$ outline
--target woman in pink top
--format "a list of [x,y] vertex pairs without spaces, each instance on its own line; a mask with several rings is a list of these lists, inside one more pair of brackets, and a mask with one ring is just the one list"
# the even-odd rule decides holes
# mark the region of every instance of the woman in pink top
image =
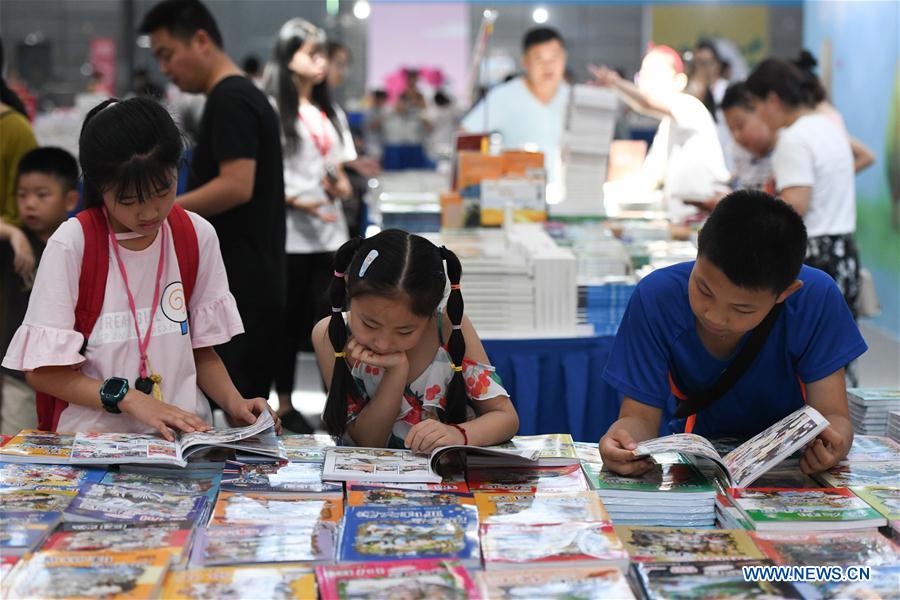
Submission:
[[94,108],[85,119],[79,143],[87,208],[101,208],[108,231],[108,272],[101,310],[87,341],[75,326],[86,231],[77,219],[69,219],[50,237],[37,275],[25,318],[10,345],[2,366],[26,372],[27,381],[38,391],[68,403],[60,415],[55,430],[150,433],[157,431],[171,441],[175,430],[186,432],[208,430],[212,419],[207,397],[221,407],[235,424],[251,424],[268,406],[263,398],[245,399],[239,394],[213,347],[244,331],[230,288],[214,229],[204,218],[185,212],[196,234],[198,255],[196,276],[187,307],[172,227],[167,219],[175,201],[177,172],[182,153],[182,136],[169,114],[154,101],[137,98],[124,101],[108,100]]

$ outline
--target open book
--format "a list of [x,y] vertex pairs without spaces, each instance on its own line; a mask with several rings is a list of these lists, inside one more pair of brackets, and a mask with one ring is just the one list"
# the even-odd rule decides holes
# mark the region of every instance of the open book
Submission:
[[158,435],[126,433],[91,433],[63,434],[24,430],[0,450],[0,460],[7,462],[57,464],[155,464],[185,467],[190,456],[213,447],[230,448],[284,459],[283,451],[278,447],[272,416],[266,411],[259,416],[254,424],[244,427],[195,432],[177,435],[175,442],[170,442]]
[[724,456],[720,455],[709,440],[694,434],[676,434],[641,442],[633,452],[637,456],[648,456],[661,453],[679,452],[693,462],[699,459],[707,459],[713,462],[728,487],[743,488],[803,447],[830,424],[816,409],[809,406],[804,407],[782,419]]
[[395,483],[440,483],[443,479],[442,462],[452,454],[464,453],[469,465],[508,467],[519,466],[540,466],[541,452],[539,448],[507,448],[455,445],[437,448],[428,455],[416,454],[411,451],[380,448],[346,447],[327,448],[326,452],[322,480]]

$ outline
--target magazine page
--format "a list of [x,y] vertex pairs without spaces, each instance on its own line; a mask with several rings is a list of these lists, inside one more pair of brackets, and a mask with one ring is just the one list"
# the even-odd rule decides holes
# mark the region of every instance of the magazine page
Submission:
[[805,406],[799,410],[787,416],[746,442],[724,457],[724,463],[731,476],[733,487],[746,487],[761,475],[787,458],[815,437],[829,425],[828,421],[812,406]]
[[314,519],[304,521],[293,521],[288,528],[287,524],[271,525],[245,525],[211,526],[201,531],[195,546],[191,562],[205,567],[241,564],[291,562],[295,563],[326,564],[333,562],[335,553],[335,527],[330,523],[321,523]]
[[406,560],[381,563],[368,563],[319,567],[317,573],[322,600],[340,600],[352,598],[452,598],[458,600],[478,600],[479,596],[471,576],[459,562],[450,560]]
[[[463,454],[466,460],[466,464],[471,467],[519,467],[556,466],[558,465],[542,464],[542,450],[540,446],[522,447],[515,446],[505,447],[498,446],[484,447],[465,445],[454,445],[436,448],[432,451],[430,459],[431,470],[440,474],[442,465],[455,453]],[[563,466],[570,464],[579,464],[578,458],[563,458]],[[545,461],[556,463],[555,459],[549,458]]]
[[683,433],[670,435],[641,442],[633,452],[637,456],[649,456],[658,462],[655,456],[660,454],[669,455],[674,452],[683,455],[689,462],[703,468],[710,460],[713,464],[715,469],[720,477],[730,484],[731,478],[729,471],[723,460],[711,442],[699,435]]
[[312,462],[323,463],[325,459],[325,452],[327,448],[336,447],[335,439],[326,434],[298,434],[296,435],[282,435],[281,442],[286,454],[286,459],[292,462]]
[[525,598],[609,598],[628,600],[635,598],[625,575],[620,567],[602,565],[592,567],[570,568],[565,567],[533,569],[513,569],[502,571],[479,571],[475,575],[483,597],[498,600],[511,600]]
[[431,462],[428,456],[415,454],[408,450],[396,450],[380,448],[334,447],[326,450],[322,479],[333,481],[417,482],[422,483],[440,483],[443,478],[431,469]]
[[182,456],[181,448],[178,442],[170,442],[157,435],[147,434],[82,432],[76,434],[70,460],[71,464],[107,464],[130,463],[160,463],[181,466],[186,464]]
[[227,446],[231,443],[259,434],[269,428],[274,426],[274,422],[270,413],[267,411],[259,415],[255,423],[245,427],[215,429],[205,432],[192,432],[180,436],[179,441],[182,451],[195,446]]

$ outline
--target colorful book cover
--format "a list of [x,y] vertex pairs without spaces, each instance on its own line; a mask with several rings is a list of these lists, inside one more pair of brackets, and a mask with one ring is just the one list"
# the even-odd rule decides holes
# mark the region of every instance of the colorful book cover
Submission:
[[190,495],[194,496],[204,494],[214,502],[222,475],[202,473],[186,477],[182,475],[174,475],[170,476],[118,471],[107,472],[100,483],[127,488],[133,488],[179,495]]
[[560,467],[510,468],[505,469],[493,468],[469,469],[469,486],[472,491],[489,491],[510,493],[531,492],[577,492],[589,490],[589,485],[579,464]]
[[900,488],[885,486],[869,486],[858,488],[850,488],[856,495],[861,498],[890,521],[900,520]]
[[435,506],[458,505],[475,505],[475,500],[471,494],[465,493],[409,490],[384,487],[370,487],[359,485],[347,490],[347,506],[370,506],[374,505],[387,506]]
[[135,600],[156,598],[168,568],[171,555],[166,551],[132,553],[71,553],[35,554],[17,568],[7,594],[11,598],[76,598],[101,597],[107,600]]
[[248,464],[230,460],[225,463],[222,477],[221,486],[222,491],[237,492],[295,493],[304,493],[343,492],[341,483],[322,482],[322,465],[318,463],[260,463]]
[[588,463],[602,466],[602,458],[599,452],[599,448],[598,443],[590,442],[573,442],[573,446],[577,457],[583,463]]
[[131,522],[184,521],[197,522],[204,513],[209,499],[204,495],[188,496],[99,484],[86,484],[65,511],[65,520],[88,521],[127,521]]
[[19,562],[19,556],[3,554],[0,558],[0,590],[6,598],[6,593],[8,583],[11,579],[12,570]]
[[343,514],[343,499],[338,495],[282,494],[269,496],[269,494],[221,492],[213,512],[210,525],[232,525],[275,524],[317,521],[339,523]]
[[481,523],[506,523],[539,524],[562,523],[572,521],[592,522],[609,521],[610,517],[596,493],[588,491],[572,493],[537,493],[509,494],[494,492],[475,492],[475,499]]
[[513,569],[498,571],[481,571],[475,574],[476,581],[483,597],[493,600],[543,599],[573,600],[602,599],[632,600],[634,597],[625,575],[619,567],[598,565],[593,567],[573,568]]
[[636,570],[649,600],[660,600],[676,598],[702,598],[781,599],[801,599],[800,595],[790,582],[761,582],[745,581],[743,574],[743,566],[763,566],[772,564],[766,561],[730,561],[721,562],[638,563]]
[[301,565],[289,565],[269,566],[262,565],[258,566],[207,568],[173,572],[166,578],[161,597],[167,600],[207,600],[212,598],[223,599],[270,598],[308,600],[316,600],[317,596],[315,575],[312,570]]
[[348,507],[339,552],[339,560],[343,562],[360,562],[417,558],[436,559],[457,559],[465,564],[475,566],[479,564],[479,553],[477,511],[471,506],[413,507],[366,507]]
[[745,531],[733,530],[616,526],[615,530],[625,545],[632,559],[637,562],[676,562],[753,560],[765,558]]
[[844,462],[846,463],[863,462],[888,462],[893,461],[896,465],[900,460],[900,445],[896,442],[888,437],[863,435],[855,435],[851,448]]
[[874,530],[861,532],[779,533],[753,532],[749,534],[759,548],[766,556],[779,565],[835,565],[839,566],[858,565],[876,566],[881,565],[900,564],[900,546]]
[[71,433],[59,433],[36,430],[23,430],[0,448],[0,455],[6,461],[38,463],[61,464],[67,463],[70,457],[75,434]]
[[553,524],[531,525],[515,523],[503,523],[485,524],[481,525],[482,550],[486,569],[525,566],[555,566],[602,562],[624,567],[629,564],[629,557],[622,543],[609,523],[599,522],[593,523],[568,522]]
[[815,474],[814,477],[828,487],[836,488],[847,487],[861,487],[873,485],[900,487],[900,467],[897,462],[891,461],[881,462],[856,462],[848,464],[840,464],[824,472]]
[[888,566],[871,567],[868,581],[845,581],[802,583],[795,584],[798,590],[802,595],[804,599],[825,600],[856,600],[879,599],[886,600],[900,598],[900,563]]
[[777,488],[729,488],[728,493],[736,505],[753,523],[757,529],[772,525],[797,523],[818,524],[824,529],[838,529],[842,524],[856,522],[865,527],[876,527],[886,524],[886,520],[876,511],[846,488],[783,489]]
[[40,512],[63,511],[76,498],[75,491],[48,491],[32,490],[0,489],[0,505],[3,511],[14,512]]
[[16,512],[0,511],[0,552],[4,555],[13,555],[18,556],[35,549],[46,537],[60,521],[62,516],[61,512]]
[[416,483],[394,482],[390,483],[376,482],[368,482],[349,481],[345,484],[348,491],[384,488],[414,491],[443,492],[465,494],[470,494],[470,489],[466,480],[462,473],[454,476],[444,478],[442,482],[436,483]]
[[158,550],[167,550],[180,561],[193,538],[194,524],[187,521],[172,521],[170,522],[135,523],[110,522],[96,523],[64,523],[56,532],[52,534],[43,546],[41,551],[70,552],[140,552]]
[[626,493],[630,496],[651,494],[650,498],[662,492],[681,494],[702,494],[711,497],[715,494],[715,488],[711,481],[692,465],[676,463],[657,465],[647,473],[639,477],[626,477],[607,470],[588,473],[592,486],[602,496]]
[[466,569],[458,561],[428,560],[407,560],[384,563],[371,563],[318,567],[316,571],[322,600],[343,600],[369,598],[434,598],[460,600],[477,600],[481,598],[472,579]]
[[324,434],[307,434],[305,435],[286,435],[281,437],[280,440],[283,446],[287,459],[292,462],[307,462],[324,463],[326,449],[332,447],[336,446],[335,440],[331,436]]
[[296,521],[279,525],[225,526],[211,526],[200,532],[194,548],[192,563],[204,566],[219,566],[240,564],[296,562],[322,564],[334,562],[335,552],[335,525],[330,523],[314,521]]
[[97,483],[102,479],[105,473],[104,469],[89,469],[60,465],[41,465],[21,463],[0,463],[0,489],[7,489],[11,488],[44,491],[69,491],[76,492],[83,483]]

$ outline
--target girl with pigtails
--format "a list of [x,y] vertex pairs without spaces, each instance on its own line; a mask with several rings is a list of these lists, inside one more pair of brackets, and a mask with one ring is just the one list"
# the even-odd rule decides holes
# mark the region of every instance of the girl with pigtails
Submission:
[[[461,265],[454,253],[419,236],[398,230],[387,230],[369,239],[355,238],[342,245],[335,255],[335,271],[330,290],[332,315],[315,325],[312,340],[323,377],[330,384],[323,419],[329,432],[359,446],[405,448],[424,453],[450,444],[493,445],[510,439],[518,430],[518,417],[505,389],[501,384],[470,321],[463,314],[464,305],[460,287]],[[449,275],[450,293],[444,311],[440,308]]]

